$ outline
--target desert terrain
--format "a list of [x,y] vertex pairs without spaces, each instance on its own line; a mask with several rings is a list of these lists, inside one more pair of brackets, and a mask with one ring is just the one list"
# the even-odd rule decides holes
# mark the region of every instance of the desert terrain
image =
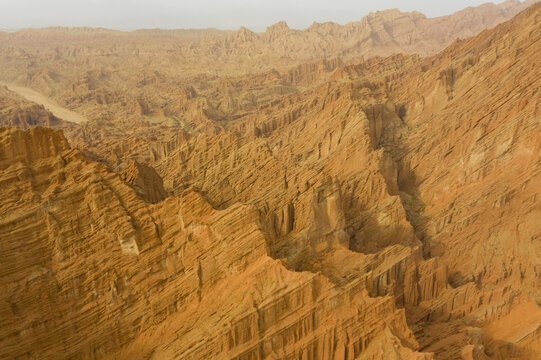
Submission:
[[291,29],[283,21],[267,28],[265,32],[206,30],[141,30],[126,32],[97,28],[42,28],[0,33],[0,359],[303,359],[362,359],[474,360],[541,359],[541,3],[531,0],[486,4],[438,18],[395,10],[376,12],[350,24],[316,23],[304,30]]

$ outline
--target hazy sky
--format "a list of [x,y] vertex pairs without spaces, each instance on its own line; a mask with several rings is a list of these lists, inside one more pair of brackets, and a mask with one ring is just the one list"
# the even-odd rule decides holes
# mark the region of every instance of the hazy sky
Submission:
[[417,10],[431,17],[445,15],[469,6],[475,6],[489,1],[486,0],[312,0],[135,0],[0,0],[0,29],[12,29],[60,25],[65,26],[98,26],[123,30],[139,28],[193,28],[216,27],[222,29],[237,29],[242,25],[254,30],[263,30],[267,26],[284,19],[291,28],[307,28],[313,21],[331,21],[343,24],[352,21],[357,21],[370,12],[392,8],[397,8],[403,11]]

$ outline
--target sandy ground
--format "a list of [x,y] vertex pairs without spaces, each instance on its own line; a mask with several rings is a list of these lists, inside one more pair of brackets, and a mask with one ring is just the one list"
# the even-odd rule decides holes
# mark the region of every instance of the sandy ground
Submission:
[[43,106],[57,117],[62,119],[68,121],[76,123],[82,123],[87,121],[87,119],[81,115],[63,107],[59,105],[55,102],[47,97],[29,88],[17,85],[10,84],[8,83],[0,82],[0,85],[4,85],[10,90],[16,93],[30,101],[37,103]]

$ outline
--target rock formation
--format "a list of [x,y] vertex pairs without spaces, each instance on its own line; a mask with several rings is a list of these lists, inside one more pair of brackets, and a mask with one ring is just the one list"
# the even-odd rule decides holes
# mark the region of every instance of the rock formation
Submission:
[[[377,55],[388,56],[396,53],[430,55],[440,51],[458,38],[471,37],[510,18],[537,0],[522,1],[510,0],[498,5],[488,4],[463,10],[452,15],[430,19],[417,12],[407,13],[391,10],[372,13],[355,22],[344,25],[331,23],[315,24],[304,30],[292,30],[283,22],[271,26],[262,34],[242,28],[237,31],[191,30],[151,30],[128,32],[86,28],[62,28],[30,29],[5,34],[0,40],[0,80],[29,87],[52,98],[62,106],[97,121],[123,123],[123,127],[133,122],[137,128],[149,123],[154,124],[158,122],[190,129],[209,129],[255,111],[258,106],[278,101],[285,94],[297,92],[330,75],[338,66],[352,64]],[[316,67],[307,64],[320,64],[323,60],[325,65]],[[300,66],[291,76],[292,66]]]
[[[470,39],[458,40],[442,51],[427,57],[405,54],[354,60],[347,51],[330,60],[314,50],[282,67],[278,45],[288,47],[296,36],[315,46],[335,35],[356,38],[367,29],[379,39],[366,55],[387,55],[385,44],[394,43],[392,51],[411,52],[406,44],[420,43],[427,53],[433,53],[458,34],[469,36],[506,19],[530,3],[509,2],[465,10],[447,18],[429,19],[417,13],[407,14],[391,11],[369,15],[356,25],[315,24],[303,33],[278,22],[261,35],[244,28],[235,33],[146,31],[113,35],[130,39],[177,35],[187,64],[193,54],[210,61],[203,44],[227,43],[234,52],[271,49],[277,69],[244,67],[245,73],[224,75],[218,63],[215,75],[194,72],[181,77],[155,69],[114,71],[98,64],[96,48],[124,59],[127,69],[139,61],[126,56],[124,45],[109,47],[110,30],[68,29],[29,30],[0,37],[1,47],[19,38],[22,45],[11,56],[41,61],[32,51],[41,36],[63,44],[66,38],[87,38],[88,47],[58,47],[51,59],[83,59],[92,66],[65,71],[60,67],[40,70],[40,77],[11,66],[8,57],[0,58],[0,66],[38,89],[44,77],[70,90],[56,95],[68,107],[86,113],[88,123],[72,125],[0,87],[0,207],[0,358],[69,359],[535,359],[541,358],[541,156],[540,92],[541,86],[541,4],[535,3],[512,19]],[[164,64],[177,58],[163,57]]]
[[[36,358],[77,357],[133,358],[138,356],[156,358],[256,358],[308,356],[346,358],[379,351],[370,347],[373,341],[393,344],[388,353],[413,355],[417,344],[407,326],[404,310],[397,309],[392,296],[370,297],[368,293],[387,292],[387,280],[399,281],[402,273],[375,259],[367,259],[374,270],[350,282],[335,283],[322,274],[291,271],[282,261],[272,258],[269,241],[273,239],[259,210],[251,205],[234,204],[223,210],[214,209],[197,191],[188,188],[178,197],[170,197],[155,205],[146,202],[116,174],[110,172],[101,164],[89,161],[78,150],[70,149],[61,133],[39,127],[25,132],[11,128],[1,128],[2,205],[0,229],[4,259],[2,263],[2,340],[3,356]],[[313,203],[316,220],[324,220],[314,230],[336,231],[344,223],[338,219],[336,187],[317,193]],[[394,251],[407,257],[398,260],[402,267],[414,262],[416,252],[398,247]],[[352,254],[338,243],[329,245],[352,260],[362,261],[363,256]],[[418,353],[419,360],[430,357]],[[321,242],[312,235],[311,243]]]

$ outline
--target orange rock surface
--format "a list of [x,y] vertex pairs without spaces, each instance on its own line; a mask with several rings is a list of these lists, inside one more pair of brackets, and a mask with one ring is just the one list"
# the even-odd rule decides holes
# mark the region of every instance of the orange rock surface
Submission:
[[[89,122],[71,124],[4,88],[0,88],[0,320],[0,358],[13,359],[480,359],[540,359],[541,349],[541,3],[507,2],[465,10],[446,18],[428,19],[417,13],[382,12],[349,25],[315,24],[306,31],[292,30],[280,22],[261,35],[244,29],[226,34],[216,31],[140,31],[126,34],[96,29],[44,29],[0,35],[0,48],[16,45],[17,51],[0,54],[0,67],[9,81],[16,80],[56,99],[57,103],[85,114]],[[150,57],[149,38],[176,42],[179,50],[139,69],[137,56]],[[371,47],[352,48],[350,42],[365,32],[372,34]],[[507,19],[531,5],[509,21],[436,52],[457,37],[467,37]],[[240,54],[270,54],[266,62],[243,62]],[[185,62],[186,74],[163,70],[178,58]],[[213,75],[199,69],[218,59]],[[314,48],[292,52],[299,43]],[[227,56],[220,52],[225,43],[231,50]],[[295,53],[297,58],[283,59],[283,53]],[[78,66],[66,71],[67,59]],[[113,70],[122,61],[127,69]],[[77,47],[76,39],[89,42]]]

